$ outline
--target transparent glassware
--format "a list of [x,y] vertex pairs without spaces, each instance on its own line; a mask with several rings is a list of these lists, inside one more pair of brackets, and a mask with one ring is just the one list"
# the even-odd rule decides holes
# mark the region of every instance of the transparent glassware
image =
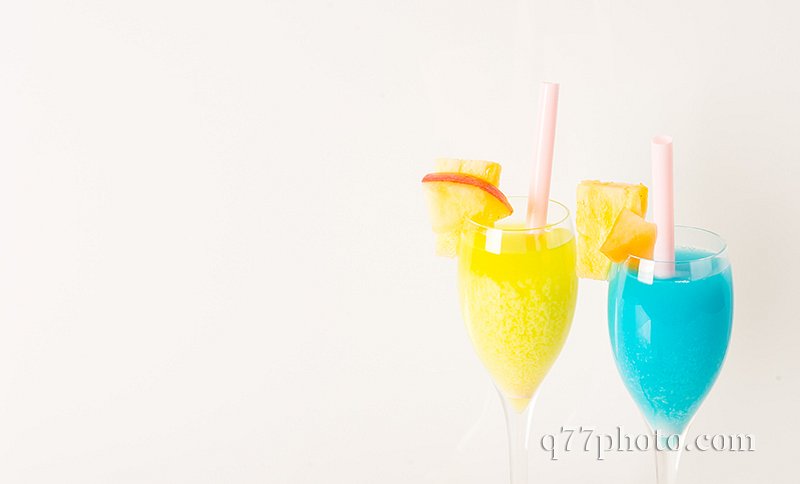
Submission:
[[525,220],[527,197],[510,197],[514,213],[490,227],[471,221],[463,234],[458,247],[459,287],[463,315],[470,338],[480,359],[489,372],[503,402],[508,427],[512,484],[527,484],[527,457],[529,428],[533,404],[538,388],[559,354],[569,332],[576,302],[578,283],[575,271],[576,253],[574,235],[568,209],[557,201],[549,201],[547,225],[540,227],[527,227]]
[[725,242],[716,234],[700,228],[675,226],[675,261],[656,261],[634,257],[612,267],[608,295],[608,320],[611,345],[619,374],[655,436],[657,479],[658,484],[674,484],[684,438],[692,419],[717,378],[727,351],[732,327],[733,294],[732,273]]

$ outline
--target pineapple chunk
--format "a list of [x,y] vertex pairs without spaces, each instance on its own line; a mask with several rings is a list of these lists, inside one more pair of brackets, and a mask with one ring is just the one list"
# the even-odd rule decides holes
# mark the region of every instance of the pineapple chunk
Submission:
[[647,222],[644,218],[627,209],[622,209],[607,238],[600,249],[612,262],[618,263],[623,262],[630,256],[652,259],[656,237],[657,228],[656,224]]
[[477,177],[495,186],[498,186],[501,172],[501,165],[495,162],[478,160],[465,160],[449,158],[440,158],[435,161],[435,171],[442,173],[460,173]]
[[592,181],[592,180],[580,182],[577,189],[576,223],[577,239],[577,273],[579,277],[606,280],[612,261],[600,251],[621,211],[627,209],[643,218],[647,209],[647,187],[641,184],[636,185],[623,183]]
[[422,181],[428,199],[429,209],[433,229],[437,236],[436,245],[437,255],[452,257],[456,255],[459,238],[468,220],[472,219],[481,224],[490,225],[496,221],[511,214],[513,209],[506,198],[498,188],[484,180],[474,176],[456,173],[433,173],[425,176]]

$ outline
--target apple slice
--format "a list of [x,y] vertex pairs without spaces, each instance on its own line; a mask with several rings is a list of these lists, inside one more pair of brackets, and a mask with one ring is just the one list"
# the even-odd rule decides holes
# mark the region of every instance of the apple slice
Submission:
[[622,209],[600,250],[604,254],[613,262],[619,263],[625,261],[630,255],[642,258],[652,259],[656,236],[656,224],[647,222],[644,218],[627,209]]
[[425,176],[422,181],[428,200],[433,229],[437,236],[437,254],[454,258],[461,232],[468,220],[472,219],[479,223],[488,225],[511,214],[513,209],[505,196],[496,186],[478,177],[461,173],[432,173]]

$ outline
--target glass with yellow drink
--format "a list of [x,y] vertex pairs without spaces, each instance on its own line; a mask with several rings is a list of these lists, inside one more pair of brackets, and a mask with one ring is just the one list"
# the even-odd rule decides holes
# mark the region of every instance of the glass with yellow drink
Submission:
[[473,221],[467,224],[458,247],[459,287],[462,309],[467,329],[478,356],[489,372],[503,400],[509,429],[512,483],[527,483],[527,433],[532,406],[531,402],[544,378],[556,359],[567,337],[575,308],[578,284],[575,270],[576,256],[575,241],[568,209],[558,202],[550,201],[546,226],[529,227],[525,219],[526,197],[512,197],[508,200],[514,208],[513,214],[490,225],[484,225]]

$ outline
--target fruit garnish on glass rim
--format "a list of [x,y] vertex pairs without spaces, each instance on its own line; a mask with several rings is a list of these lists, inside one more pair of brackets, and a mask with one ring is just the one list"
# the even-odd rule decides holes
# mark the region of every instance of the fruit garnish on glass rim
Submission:
[[643,218],[647,210],[648,189],[644,185],[588,180],[580,183],[577,188],[576,220],[577,240],[577,273],[579,277],[606,280],[612,261],[600,250],[610,233],[621,212],[625,209]]
[[456,170],[431,173],[424,176],[422,183],[428,200],[429,210],[433,229],[436,234],[436,253],[443,256],[454,257],[462,230],[470,219],[482,224],[489,225],[511,214],[513,210],[505,196],[497,187],[501,170],[499,164],[493,162],[449,159],[441,159],[436,162],[436,169]]
[[501,171],[501,165],[495,162],[478,160],[465,160],[450,158],[436,158],[434,168],[436,173],[460,173],[477,177],[482,179],[498,188]]
[[656,224],[648,222],[642,217],[627,209],[623,209],[617,218],[608,236],[599,250],[613,262],[618,263],[624,262],[630,256],[648,259],[652,259],[655,245],[657,229]]

